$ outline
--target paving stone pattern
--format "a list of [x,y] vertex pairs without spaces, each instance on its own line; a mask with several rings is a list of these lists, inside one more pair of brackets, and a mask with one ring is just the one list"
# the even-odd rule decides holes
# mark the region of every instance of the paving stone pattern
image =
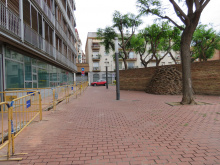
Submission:
[[104,87],[88,87],[86,91],[77,99],[71,98],[68,104],[64,102],[58,105],[56,111],[43,112],[43,121],[39,122],[34,122],[23,131],[17,138],[15,151],[18,153],[22,152],[27,153],[20,162],[6,162],[6,164],[51,165],[77,164],[94,165],[148,165],[152,164],[187,165],[200,165],[204,164],[209,165],[220,164],[220,97],[214,96],[196,96],[197,101],[213,103],[212,105],[180,106],[169,106],[164,102],[175,102],[181,100],[181,96],[164,96],[152,95],[138,91],[121,91],[121,101],[116,101],[115,87],[111,86],[107,91]]

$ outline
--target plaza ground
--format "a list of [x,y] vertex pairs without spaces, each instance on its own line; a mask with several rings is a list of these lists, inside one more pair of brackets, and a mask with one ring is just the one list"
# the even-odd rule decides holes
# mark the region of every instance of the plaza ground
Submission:
[[88,87],[84,93],[76,99],[73,96],[68,104],[64,102],[58,105],[55,111],[52,110],[43,112],[43,121],[39,122],[34,122],[25,129],[15,140],[15,153],[28,153],[27,155],[21,156],[24,160],[17,162],[0,162],[0,164],[55,165],[71,164],[110,165],[146,165],[151,164],[200,165],[205,164],[207,165],[220,164],[220,96],[196,96],[196,101],[210,103],[210,105],[198,105],[172,106],[165,104],[168,102],[177,102],[181,100],[181,96],[153,95],[138,91],[121,91],[121,101],[115,101],[116,95],[115,86],[110,86],[108,90],[102,86],[98,87]]

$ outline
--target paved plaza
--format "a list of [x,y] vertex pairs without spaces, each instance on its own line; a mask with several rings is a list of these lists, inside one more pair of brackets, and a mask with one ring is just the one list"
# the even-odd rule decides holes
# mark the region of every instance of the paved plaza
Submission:
[[18,162],[0,162],[0,164],[53,165],[76,164],[95,165],[148,165],[152,164],[187,165],[209,165],[220,164],[220,96],[196,96],[196,101],[210,103],[210,105],[198,105],[172,106],[165,104],[168,102],[177,102],[181,100],[181,96],[175,96],[153,95],[138,91],[121,91],[121,101],[115,101],[116,95],[115,86],[110,86],[108,90],[103,87],[88,87],[84,93],[76,99],[72,97],[67,105],[64,101],[58,105],[55,111],[52,110],[43,112],[43,121],[39,122],[34,122],[25,129],[15,140],[15,153],[29,153],[23,157],[23,160]]

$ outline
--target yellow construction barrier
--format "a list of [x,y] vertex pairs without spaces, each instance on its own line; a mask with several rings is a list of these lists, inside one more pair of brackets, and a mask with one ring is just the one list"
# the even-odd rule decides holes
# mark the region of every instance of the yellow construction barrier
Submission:
[[30,91],[31,92],[37,91],[41,93],[42,101],[42,109],[46,109],[51,108],[56,109],[56,105],[60,102],[64,100],[66,100],[66,102],[69,102],[69,98],[72,96],[76,96],[80,94],[85,91],[86,87],[88,86],[88,82],[81,82],[76,85],[76,83],[75,83],[71,85],[58,86],[53,88],[15,88],[7,89],[7,91],[1,92],[0,91],[0,95],[2,92],[4,99],[2,99],[6,102],[10,103],[13,99],[27,95]]
[[[0,124],[1,130],[1,137],[0,150],[5,149],[8,155],[0,156],[0,161],[11,160],[20,160],[23,158],[11,158],[11,156],[22,154],[27,154],[23,153],[15,154],[15,148],[14,141],[17,136],[34,120],[39,116],[39,120],[42,120],[42,108],[45,108],[45,106],[51,106],[55,109],[57,103],[61,101],[66,99],[66,102],[69,102],[69,98],[72,96],[76,96],[82,93],[88,86],[88,82],[81,82],[77,84],[67,85],[51,88],[42,88],[20,89],[13,89],[14,91],[9,90],[9,91],[0,92],[0,96],[4,95],[0,100],[4,100],[4,102],[0,102],[1,122],[1,126]],[[7,149],[5,148],[7,145]]]
[[2,119],[1,124],[1,142],[0,149],[1,151],[4,147],[8,146],[7,152],[7,156],[9,159],[10,155],[10,151],[11,135],[11,116],[10,111],[11,113],[10,106],[9,104],[5,102],[1,102],[0,104],[1,116],[1,121]]
[[[10,105],[6,102],[0,103],[1,107],[2,121],[2,143],[0,147],[0,150],[4,148],[7,144],[8,145],[7,154],[1,157],[7,157],[3,159],[0,159],[0,161],[11,160],[20,160],[23,158],[9,158],[12,156],[16,155],[25,154],[26,153],[15,154],[15,148],[14,141],[17,136],[38,116],[39,116],[39,120],[42,120],[42,111],[41,96],[40,92],[30,92],[26,95],[12,100],[12,101]],[[4,126],[6,122],[7,121],[7,126],[8,124],[8,129]],[[8,133],[6,137],[5,133],[5,129],[7,133]],[[3,140],[7,138],[8,140],[6,141]],[[6,120],[6,115],[8,119],[8,120]]]
[[4,101],[9,103],[14,99],[27,95],[28,93],[37,91],[41,93],[42,101],[42,103],[43,109],[47,109],[52,106],[54,105],[54,99],[55,89],[53,88],[10,88],[12,89],[7,89],[7,91],[1,92],[0,91],[0,95],[2,92],[4,99]]

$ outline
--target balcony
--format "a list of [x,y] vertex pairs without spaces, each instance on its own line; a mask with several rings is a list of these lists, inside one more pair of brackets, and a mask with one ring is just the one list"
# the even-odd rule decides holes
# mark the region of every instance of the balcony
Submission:
[[176,61],[181,61],[181,57],[179,56],[177,56],[175,57]]
[[129,56],[126,61],[136,61],[137,60],[137,56],[135,55],[131,56]]
[[100,61],[101,55],[93,55],[92,58],[93,61]]
[[77,52],[76,49],[73,44],[69,39],[67,35],[64,31],[63,28],[57,20],[56,19],[55,24],[56,28],[58,32],[59,32],[61,36],[66,42],[71,49],[74,53],[76,56]]
[[92,45],[92,49],[95,50],[99,50],[100,49],[100,45],[97,43],[93,43]]
[[0,28],[6,32],[7,33],[14,36],[14,37],[18,37],[18,38],[22,37],[20,35],[20,18],[18,16],[8,9],[7,9],[5,5],[0,1]]
[[128,69],[134,69],[138,68],[138,66],[128,66]]
[[100,72],[100,67],[93,67],[93,72]]
[[[63,5],[61,1],[59,0],[56,1],[58,5],[59,6],[61,11],[63,14],[64,19],[67,21],[68,25],[72,25],[70,20],[69,19],[68,14],[67,16],[66,10]],[[71,26],[70,27],[70,28],[75,38],[77,38],[76,34],[75,33],[75,28]],[[75,19],[74,21],[76,21]]]
[[44,13],[50,21],[54,24],[54,17],[53,13],[51,9],[44,0],[35,0],[35,1],[40,7],[43,11]]
[[[56,53],[56,50],[54,46],[46,40],[27,24],[23,23],[23,29],[21,29],[21,24],[20,19],[17,15],[5,7],[5,6],[0,0],[0,35],[7,39],[8,39],[13,36],[14,42],[15,44],[24,46],[26,47],[22,49],[34,51],[33,50],[39,55],[42,56],[47,57],[48,61],[53,61],[53,63],[58,63],[58,62],[69,69],[77,71],[77,69],[76,65],[60,53]],[[70,49],[71,47],[73,51],[76,55],[76,51],[75,48],[72,43],[68,42],[67,42]],[[21,41],[21,30],[24,35],[24,43],[22,42]],[[40,3],[41,2],[36,0],[36,2]]]

